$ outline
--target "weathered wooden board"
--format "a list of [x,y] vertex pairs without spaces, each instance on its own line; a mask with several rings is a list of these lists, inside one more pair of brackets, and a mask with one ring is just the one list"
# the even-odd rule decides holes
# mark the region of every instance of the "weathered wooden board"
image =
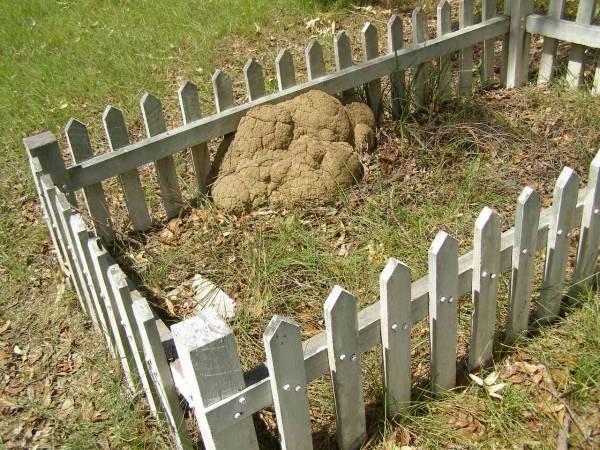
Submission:
[[531,37],[530,32],[526,31],[524,24],[527,16],[533,12],[533,0],[510,0],[510,22],[507,58],[506,63],[506,76],[505,85],[508,89],[520,86],[527,81],[529,65],[529,52]]
[[338,446],[341,450],[358,449],[366,437],[366,428],[365,409],[361,377],[359,337],[356,300],[351,294],[337,285],[329,295],[324,305],[324,315],[326,330],[329,365],[333,388],[334,400],[336,412],[336,430]]
[[305,57],[308,79],[310,81],[314,80],[323,76],[326,74],[325,70],[325,66],[322,47],[318,41],[314,39],[312,39],[307,46],[305,50]]
[[[97,236],[101,238],[106,244],[111,244],[115,235],[103,188],[101,183],[97,183],[83,188],[84,199]],[[69,148],[73,159],[75,163],[84,161],[93,157],[93,153],[87,129],[85,125],[76,119],[70,119],[65,127],[65,132]]]
[[410,404],[411,396],[411,331],[412,327],[411,306],[411,270],[404,264],[391,257],[380,276],[381,337],[383,354],[384,376],[384,384],[386,395],[386,406],[388,415],[393,416]]
[[[577,44],[572,44],[569,55],[570,57],[565,78],[566,84],[572,88],[577,88],[581,83],[583,75],[585,50],[584,46]],[[588,26],[591,24],[595,11],[596,0],[579,0],[576,18],[576,23],[580,25]],[[587,35],[591,32],[586,26],[586,31],[582,34]]]
[[295,70],[292,54],[286,49],[281,49],[278,54],[275,61],[277,81],[279,90],[281,91],[296,85]]
[[[417,112],[423,111],[427,106],[428,95],[427,88],[427,83],[430,72],[427,61],[416,66],[413,70],[413,81],[412,81],[414,97],[414,104]],[[413,11],[411,19],[412,23],[412,47],[418,47],[424,44],[427,38],[427,23],[425,13],[421,7],[417,7]]]
[[[558,43],[558,40],[554,38],[545,36],[544,39],[544,44],[539,64],[537,84],[543,84],[549,82],[552,78]],[[556,20],[563,19],[565,0],[550,0],[547,17]],[[527,28],[529,23],[528,21],[526,26]]]
[[[369,22],[366,22],[361,31],[361,37],[363,61],[368,61],[379,57],[378,38],[377,30],[374,25]],[[376,123],[378,123],[383,112],[381,84],[380,79],[371,81],[365,85],[365,90],[367,98],[367,103],[375,115]]]
[[527,15],[526,26],[527,32],[534,34],[539,34],[549,38],[573,43],[579,46],[595,48],[600,48],[600,26],[594,25],[584,25],[566,20],[555,20],[545,16],[536,14]]
[[281,437],[281,447],[285,450],[295,450],[312,449],[311,430],[306,378],[301,340],[300,329],[298,325],[292,321],[280,316],[274,316],[268,325],[263,336],[266,354],[267,365],[270,377],[278,430]]
[[505,341],[509,344],[513,343],[521,333],[527,330],[529,319],[529,314],[533,284],[533,279],[535,259],[537,249],[538,231],[540,216],[541,199],[538,193],[531,188],[525,187],[518,198],[515,222],[514,242],[512,252],[512,268],[509,309],[505,337]]
[[[473,46],[468,46],[463,49],[460,54],[459,90],[458,90],[460,95],[469,95],[472,93],[473,83]],[[459,28],[464,28],[473,25],[474,21],[474,15],[473,0],[461,0],[459,4]]]
[[[482,64],[481,75],[482,85],[485,86],[494,82],[494,70],[495,48],[495,39],[489,39],[483,41],[483,50],[481,62]],[[497,2],[496,0],[482,0],[482,20],[485,21],[491,19],[496,16]]]
[[480,214],[475,224],[473,252],[474,256],[473,267],[472,295],[473,305],[471,336],[469,347],[468,365],[469,371],[485,365],[492,359],[496,318],[496,306],[498,290],[498,282],[500,262],[501,219],[492,209],[486,207]]
[[[178,90],[178,97],[184,125],[197,120],[201,119],[202,115],[200,107],[198,92],[196,85],[188,81],[184,81]],[[190,153],[197,185],[198,193],[202,196],[207,195],[207,180],[211,167],[210,156],[207,144],[203,143],[191,148]]]
[[435,393],[454,388],[456,384],[456,359],[457,337],[458,275],[458,241],[447,233],[440,231],[429,248],[429,322],[430,344],[430,373],[432,389]]
[[[451,55],[450,54],[439,57],[439,83],[438,87],[439,95],[442,101],[449,99],[450,94],[451,68]],[[437,6],[437,36],[439,37],[447,34],[451,32],[451,7],[448,0],[441,0]]]
[[[406,93],[405,71],[399,68],[391,71],[389,76],[390,80],[390,98],[392,113],[393,117],[397,119],[401,116],[402,110],[402,105],[404,104]],[[398,51],[402,49],[404,45],[402,18],[394,14],[392,15],[387,24],[387,47],[388,53],[398,57]]]

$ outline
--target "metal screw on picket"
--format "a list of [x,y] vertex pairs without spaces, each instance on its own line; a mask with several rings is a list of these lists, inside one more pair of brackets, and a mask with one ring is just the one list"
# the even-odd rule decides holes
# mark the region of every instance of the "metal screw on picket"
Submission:
[[239,403],[243,405],[244,403],[245,405],[246,401],[245,397],[240,397],[238,400]]
[[446,297],[444,296],[440,298],[440,302],[443,303],[445,303],[446,299]]
[[453,297],[449,297],[448,302],[451,303],[455,300],[454,299]]
[[235,420],[239,420],[242,415],[242,413],[240,412],[236,412],[233,416],[233,417]]
[[595,215],[599,215],[600,213],[600,209],[594,209],[593,212]]
[[398,327],[398,325],[399,324],[396,323],[392,324],[391,329],[394,332],[396,332]]
[[557,235],[560,236],[563,234],[563,230],[562,229],[558,229],[560,230],[557,230]]
[[355,354],[354,354],[351,356],[351,360],[354,361],[358,360],[357,359],[357,355]]
[[295,388],[295,391],[298,392],[302,390],[302,386],[301,385],[297,385]]
[[289,391],[290,390],[290,386],[289,384],[285,384],[283,387],[283,388],[285,391]]
[[528,253],[528,249],[526,248],[522,250],[522,254],[526,255]]
[[484,278],[486,278],[488,274],[485,270],[484,272],[481,273],[481,277]]
[[346,359],[346,355],[345,354],[341,354],[339,357],[340,360],[343,361]]
[[497,278],[496,277],[496,275],[497,274],[494,273],[490,274],[490,278],[493,279]]
[[402,330],[407,330],[408,328],[408,324],[406,323],[404,323],[402,327],[404,329]]

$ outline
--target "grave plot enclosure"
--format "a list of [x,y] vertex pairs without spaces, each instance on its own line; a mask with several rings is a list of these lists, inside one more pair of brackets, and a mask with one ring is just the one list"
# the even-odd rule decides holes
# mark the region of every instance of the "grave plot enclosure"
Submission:
[[[534,319],[543,324],[559,314],[572,229],[581,227],[573,284],[589,284],[594,273],[600,236],[599,155],[592,162],[587,189],[580,186],[576,171],[565,167],[557,181],[551,208],[541,210],[539,194],[526,187],[517,200],[515,227],[501,233],[499,215],[486,207],[474,224],[474,249],[460,257],[457,239],[441,231],[429,247],[428,275],[411,283],[411,268],[391,258],[381,274],[379,299],[360,312],[352,293],[336,286],[323,304],[325,331],[301,343],[299,324],[275,315],[264,332],[265,364],[245,374],[241,370],[233,335],[227,324],[209,310],[167,328],[108,252],[115,233],[101,182],[118,176],[133,229],[141,232],[153,225],[137,170],[146,163],[155,165],[163,205],[168,218],[177,216],[183,202],[173,160],[175,152],[190,151],[199,193],[206,193],[211,162],[206,143],[213,138],[231,139],[241,118],[253,106],[279,102],[316,88],[337,95],[363,86],[368,103],[379,118],[388,102],[393,116],[399,116],[411,95],[415,111],[425,107],[428,86],[425,81],[430,61],[438,67],[439,89],[449,95],[471,95],[474,71],[473,46],[482,44],[480,79],[483,85],[494,81],[496,54],[501,62],[499,82],[509,89],[527,82],[530,33],[546,35],[537,81],[546,83],[553,75],[557,40],[573,42],[566,82],[573,87],[580,85],[584,47],[600,48],[599,28],[591,25],[594,2],[580,0],[576,23],[562,20],[563,2],[552,0],[547,17],[535,14],[530,0],[512,0],[498,16],[496,0],[483,0],[482,20],[474,24],[473,0],[460,1],[460,28],[452,30],[450,4],[444,0],[437,7],[437,37],[428,37],[423,9],[417,8],[412,15],[412,46],[403,48],[402,19],[393,15],[386,28],[388,48],[378,49],[377,27],[367,22],[362,30],[363,61],[353,61],[349,37],[341,30],[334,38],[336,72],[326,73],[321,45],[311,40],[304,53],[309,81],[297,85],[293,56],[283,49],[275,61],[279,92],[267,94],[260,64],[250,59],[244,68],[248,102],[234,106],[231,79],[218,69],[212,78],[217,114],[202,117],[196,87],[187,81],[178,91],[183,126],[167,131],[159,99],[147,94],[140,100],[147,138],[130,144],[122,112],[107,106],[102,118],[110,151],[94,156],[85,125],[72,118],[64,129],[75,165],[66,167],[56,138],[48,132],[24,139],[33,176],[57,259],[83,307],[114,356],[120,361],[130,389],[142,387],[152,412],[167,419],[178,448],[189,448],[192,444],[184,423],[181,395],[192,409],[206,448],[259,448],[251,415],[274,404],[282,446],[289,449],[312,448],[306,385],[327,372],[331,374],[336,414],[337,440],[340,448],[358,448],[366,435],[366,428],[360,366],[361,354],[382,343],[384,366],[382,374],[391,415],[410,404],[410,330],[419,320],[429,319],[432,390],[441,391],[455,387],[457,306],[459,296],[471,293],[474,301],[468,359],[471,370],[490,361],[496,325],[497,274],[512,269],[509,318],[505,337],[510,342],[528,327],[535,251],[546,248],[542,295]],[[461,52],[457,86],[451,84],[449,57],[452,52]],[[78,205],[75,193],[82,189],[85,205]],[[88,214],[94,229],[88,228],[82,214]],[[598,69],[592,90],[597,91],[600,80]],[[388,79],[389,89],[383,89],[381,79]]]

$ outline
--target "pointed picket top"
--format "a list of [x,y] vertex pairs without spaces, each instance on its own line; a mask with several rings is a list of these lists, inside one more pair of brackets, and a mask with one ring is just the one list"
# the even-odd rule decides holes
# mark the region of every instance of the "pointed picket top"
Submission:
[[404,263],[393,258],[389,258],[384,268],[380,274],[380,286],[388,292],[392,286],[397,286],[399,282],[407,280],[410,284],[411,274],[411,269]]
[[363,27],[361,31],[361,36],[363,55],[363,60],[369,60],[375,58],[379,56],[378,43],[378,33],[376,27],[370,22],[366,22]]
[[337,71],[345,69],[353,65],[352,49],[351,42],[346,32],[342,30],[339,30],[334,37],[334,57]]
[[226,73],[219,69],[217,69],[211,78],[215,100],[215,103],[217,114],[233,106],[234,102],[232,82],[230,77]]
[[335,285],[326,300],[324,304],[324,310],[326,313],[333,314],[335,310],[343,310],[347,309],[356,308],[356,300],[354,296],[349,292],[343,288],[338,285]]
[[517,200],[518,205],[522,205],[522,207],[527,208],[535,208],[541,205],[541,198],[538,192],[529,186],[525,186],[521,192]]
[[388,52],[392,53],[403,48],[404,43],[403,40],[403,26],[402,19],[398,15],[394,14],[390,18],[387,25]]
[[145,91],[140,100],[140,103],[146,131],[149,136],[153,136],[166,131],[166,124],[164,119],[161,101],[155,96]]
[[448,0],[440,0],[437,6],[437,32],[438,36],[440,36],[451,32],[451,6]]
[[292,54],[286,49],[281,49],[278,54],[275,61],[276,71],[279,90],[284,90],[295,85],[296,85],[295,73],[295,69]]
[[72,156],[76,164],[93,156],[93,152],[87,128],[85,124],[74,118],[70,118],[65,127],[65,133],[67,138],[67,142]]
[[416,7],[413,11],[411,19],[412,27],[412,44],[414,48],[415,44],[422,43],[426,41],[426,18],[424,10],[420,7]]
[[565,166],[561,172],[556,182],[554,193],[554,198],[558,198],[564,191],[570,191],[574,189],[578,189],[579,181],[579,177],[575,170],[569,166]]
[[244,67],[244,75],[246,83],[247,93],[249,100],[252,101],[262,97],[266,94],[265,89],[262,66],[254,59],[250,57],[247,61]]
[[448,253],[453,252],[455,248],[458,248],[458,242],[455,238],[448,234],[444,231],[439,231],[432,243],[429,249],[429,254],[433,256],[437,256]]
[[492,222],[497,221],[499,224],[500,219],[497,213],[492,209],[487,206],[483,208],[475,222],[475,228],[482,231],[489,226]]
[[309,81],[322,76],[325,75],[325,67],[322,47],[318,41],[312,38],[305,50],[305,57]]
[[286,336],[289,330],[295,331],[300,329],[299,325],[294,321],[284,316],[274,315],[268,324],[264,331],[263,335],[265,342],[271,342],[275,338],[279,336]]
[[122,111],[110,105],[108,105],[104,110],[102,118],[105,130],[108,137],[109,146],[113,151],[129,144],[129,139],[124,117]]
[[202,115],[200,107],[198,92],[197,86],[189,80],[182,83],[177,91],[178,98],[183,119],[184,124],[200,119]]

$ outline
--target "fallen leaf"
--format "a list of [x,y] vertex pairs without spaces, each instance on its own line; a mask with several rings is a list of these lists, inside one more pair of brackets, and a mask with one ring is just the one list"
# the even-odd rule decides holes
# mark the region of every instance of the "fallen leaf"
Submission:
[[469,377],[478,385],[483,387],[484,385],[484,380],[477,376],[473,374],[469,374]]

